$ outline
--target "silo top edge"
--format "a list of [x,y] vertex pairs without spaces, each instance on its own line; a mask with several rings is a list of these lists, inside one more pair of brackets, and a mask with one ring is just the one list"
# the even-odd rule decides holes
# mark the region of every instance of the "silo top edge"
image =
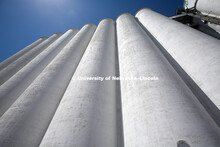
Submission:
[[139,10],[138,10],[134,16],[137,17],[137,16],[141,11],[146,10],[151,10],[152,12],[152,9],[148,8],[143,8]]

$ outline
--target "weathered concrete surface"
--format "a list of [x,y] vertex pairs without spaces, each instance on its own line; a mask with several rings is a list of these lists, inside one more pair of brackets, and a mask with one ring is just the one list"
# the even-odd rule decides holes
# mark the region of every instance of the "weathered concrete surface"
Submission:
[[87,24],[81,29],[52,61],[41,73],[4,114],[0,120],[0,146],[3,147],[13,146],[20,147],[37,147],[40,143],[53,116],[59,103],[78,64],[95,30],[95,25]]
[[63,48],[74,36],[78,31],[77,29],[69,29],[69,30],[54,42],[35,58],[13,76],[3,84],[0,87],[0,118],[4,113],[22,93],[33,81],[43,70],[54,58]]
[[188,76],[185,80],[186,83],[189,83],[189,86],[194,93],[218,125],[220,126],[220,110],[219,112],[220,104],[220,77],[219,79],[220,71],[220,41],[214,38],[200,32],[182,24],[168,18],[150,10],[151,9],[141,9],[136,15],[137,18],[142,24],[154,37],[163,47],[168,54],[177,62]]
[[96,31],[79,64],[58,108],[50,125],[41,143],[41,147],[57,146],[62,147],[84,147],[88,146],[103,147],[117,147],[117,137],[116,114],[116,98],[120,98],[116,94],[116,81],[109,80],[99,81],[89,81],[87,80],[83,81],[76,79],[79,77],[95,77],[99,76],[101,77],[116,76],[116,61],[115,51],[116,53],[115,22],[111,19],[104,19],[99,24]]
[[46,37],[42,37],[40,38],[31,44],[15,54],[4,61],[0,63],[0,70],[1,70],[7,66],[11,63],[18,59],[20,57],[25,54],[32,49],[41,43],[48,38]]
[[[124,143],[126,147],[132,147],[136,146],[141,147],[153,147],[157,146],[176,147],[179,140],[184,140],[193,147],[218,147],[220,143],[219,138],[220,138],[219,129],[198,101],[163,55],[157,47],[146,34],[131,15],[127,14],[123,14],[116,20],[117,26],[118,47],[119,53],[120,75],[121,76],[125,77],[156,76],[160,79],[156,81],[143,81],[139,80],[121,81],[121,91],[123,116],[124,138]],[[168,28],[163,28],[163,24],[159,24],[163,29],[158,30],[160,33]]]
[[46,40],[37,46],[35,47],[25,54],[10,64],[2,70],[0,72],[0,85],[1,85],[11,77],[22,68],[27,64],[39,54],[51,44],[63,34],[60,33],[56,33],[54,34]]

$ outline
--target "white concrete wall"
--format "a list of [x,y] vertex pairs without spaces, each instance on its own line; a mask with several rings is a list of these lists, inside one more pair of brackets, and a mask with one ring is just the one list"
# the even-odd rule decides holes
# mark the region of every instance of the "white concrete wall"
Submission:
[[185,84],[157,47],[135,20],[134,17],[129,14],[123,14],[116,20],[117,26],[118,47],[119,53],[120,76],[125,77],[155,76],[160,78],[156,81],[147,81],[135,80],[121,81],[121,92],[123,117],[124,137],[124,143],[126,147],[132,147],[136,146],[141,147],[160,147],[164,146],[169,147],[176,147],[179,140],[184,140],[193,147],[216,147],[220,144],[219,137],[220,137],[219,130],[217,126],[199,103],[193,94]]
[[4,147],[8,146],[25,147],[37,147],[40,143],[51,120],[61,99],[76,68],[95,30],[95,25],[91,24],[87,24],[81,29],[52,61],[41,73],[4,114],[0,120],[0,146]]
[[13,62],[2,70],[0,72],[0,85],[1,85],[11,77],[22,68],[34,58],[45,49],[57,39],[63,34],[60,33],[55,33],[49,38],[37,46],[32,49],[28,52]]
[[[177,62],[188,76],[186,80],[189,84],[190,82],[195,83],[191,89],[196,94],[198,98],[216,122],[220,127],[220,110],[219,112],[220,104],[220,89],[220,78],[218,78],[220,74],[220,42],[219,40],[207,35],[189,27],[159,14],[149,9],[143,9],[136,14],[137,18],[141,23],[154,37],[163,47],[168,54]],[[190,77],[192,81],[187,81]],[[196,88],[197,85],[200,88]]]
[[74,146],[79,147],[93,146],[98,147],[114,147],[117,145],[116,110],[116,82],[111,80],[105,81],[85,81],[77,80],[78,77],[95,77],[99,76],[103,77],[116,75],[115,56],[116,45],[115,22],[111,19],[104,19],[99,24],[93,37],[80,62],[58,108],[52,121],[44,137],[40,146],[43,147],[53,146],[66,147]]
[[1,117],[4,113],[22,93],[33,81],[54,58],[63,48],[74,36],[78,31],[77,29],[69,29],[69,30],[54,42],[43,51],[31,61],[24,67],[8,80],[3,84],[0,87],[0,115]]
[[42,37],[40,38],[31,44],[15,54],[4,61],[0,63],[0,70],[1,70],[7,66],[11,63],[13,62],[20,57],[35,47],[41,43],[48,38],[46,37]]

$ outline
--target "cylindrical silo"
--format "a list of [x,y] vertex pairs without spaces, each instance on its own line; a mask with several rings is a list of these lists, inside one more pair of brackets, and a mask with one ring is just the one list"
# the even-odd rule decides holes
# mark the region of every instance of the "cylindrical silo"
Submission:
[[3,115],[0,120],[0,146],[33,147],[37,147],[40,143],[49,124],[52,118],[69,82],[91,38],[96,27],[92,24],[86,24],[74,37],[51,62],[32,83],[22,94],[8,110]]
[[197,97],[218,125],[220,127],[220,98],[220,77],[219,79],[220,71],[220,42],[219,40],[207,35],[187,26],[161,15],[149,9],[141,9],[136,15],[138,20],[152,35],[162,46],[163,53],[166,55],[180,73],[184,80]]
[[60,33],[55,33],[50,37],[40,44],[32,49],[28,52],[16,60],[6,67],[0,71],[0,85],[1,85],[11,77],[22,68],[27,64],[39,54],[51,44],[63,34]]
[[214,17],[219,17],[220,19],[220,1],[218,0],[198,0],[197,4],[196,5],[196,9],[206,15],[210,15]]
[[53,59],[63,48],[74,36],[78,31],[77,29],[70,29],[65,33],[53,43],[43,51],[31,61],[24,67],[8,80],[3,84],[0,87],[0,115],[1,117],[4,113],[22,93],[33,81],[43,70]]
[[[115,22],[111,19],[105,19],[100,22],[92,39],[83,56],[69,85],[45,135],[41,143],[41,147],[55,146],[64,147],[74,147],[72,146],[81,147],[91,146],[102,147],[117,147],[117,137],[116,114],[116,98],[119,98],[116,94],[116,81],[101,78],[112,76],[116,76],[116,59],[115,55],[116,49],[116,45]],[[95,78],[93,79],[83,79],[84,78]]]
[[20,51],[7,59],[1,63],[0,64],[0,70],[1,70],[7,66],[11,63],[16,60],[23,55],[35,47],[41,43],[48,38],[46,37],[42,37],[40,38],[36,41],[31,44]]
[[126,147],[132,147],[136,146],[141,147],[160,147],[164,146],[169,147],[176,147],[179,142],[185,142],[193,147],[216,147],[220,145],[219,136],[220,138],[219,129],[206,112],[195,97],[182,80],[157,47],[146,34],[135,20],[130,14],[123,14],[116,20],[117,28],[118,46],[119,54],[120,76],[126,78],[121,81],[121,90],[124,134],[124,143]]

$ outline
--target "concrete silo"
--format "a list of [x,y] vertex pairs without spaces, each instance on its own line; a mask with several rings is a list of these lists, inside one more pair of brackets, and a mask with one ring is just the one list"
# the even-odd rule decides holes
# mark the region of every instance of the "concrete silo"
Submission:
[[[116,39],[115,22],[111,19],[104,19],[99,24],[84,54],[82,59],[73,76],[53,119],[44,137],[40,146],[42,147],[55,146],[72,146],[83,147],[87,146],[106,147],[110,147],[117,146],[116,109],[116,98],[120,98],[116,94],[116,81],[101,79],[103,77],[116,76],[116,61],[115,52],[117,52],[116,47]],[[82,77],[97,77],[97,80],[84,80],[79,78]]]
[[107,147],[181,147],[218,147],[220,143],[220,115],[219,111],[220,81],[219,77],[220,73],[220,59],[219,40],[159,14],[149,9],[141,9],[135,16],[125,13],[119,16],[116,21],[108,18],[101,20],[97,27],[93,24],[86,24],[79,30],[70,28],[65,34],[57,33],[48,38],[41,38],[21,51],[0,64],[0,147],[12,146],[21,147],[47,147],[51,146],[60,147],[82,147],[86,146]]
[[24,91],[43,70],[63,48],[74,36],[78,31],[79,30],[73,29],[69,29],[69,30],[43,51],[35,58],[31,61],[24,67],[20,70],[13,76],[3,84],[1,85],[0,90],[0,116],[4,115],[3,114],[14,102]]
[[172,20],[153,11],[149,9],[141,9],[136,15],[138,20],[157,41],[162,47],[161,49],[164,54],[176,69],[187,84],[203,105],[219,126],[220,126],[220,99],[219,101],[220,93],[219,89],[220,85],[220,79],[218,78],[220,74],[220,49],[219,51],[220,42],[219,40],[200,32],[187,26]]
[[0,70],[1,70],[17,59],[28,52],[29,51],[41,43],[48,38],[46,37],[40,37],[40,38],[31,44],[20,51],[7,59],[1,63],[0,64]]
[[69,81],[77,66],[89,42],[96,27],[92,24],[87,24],[77,33],[63,49],[51,62],[39,75],[23,93],[18,98],[8,110],[3,115],[0,120],[0,146],[12,146],[23,147],[38,146],[52,118],[69,82]]
[[126,147],[141,146],[147,146],[151,147],[158,146],[175,146],[179,140],[184,140],[193,146],[218,146],[219,142],[219,129],[217,126],[209,116],[203,109],[194,95],[184,83],[180,77],[150,38],[144,31],[135,19],[134,17],[129,14],[123,14],[116,20],[117,26],[118,48],[119,54],[120,76],[127,77],[145,77],[157,76],[159,80],[146,81],[134,80],[121,81],[121,89],[124,135],[124,143]]

